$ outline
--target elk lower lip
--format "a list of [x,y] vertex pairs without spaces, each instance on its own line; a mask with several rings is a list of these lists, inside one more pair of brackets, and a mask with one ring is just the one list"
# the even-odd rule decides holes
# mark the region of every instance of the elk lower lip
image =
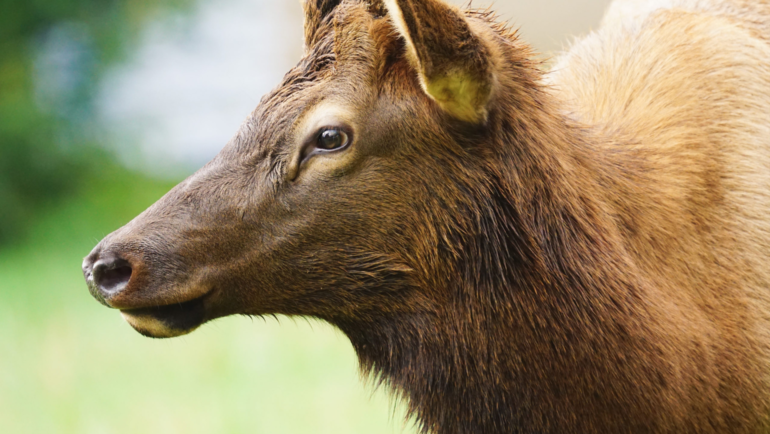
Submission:
[[188,333],[202,324],[205,319],[204,296],[185,302],[146,308],[120,310],[124,317],[138,332],[150,337],[172,337]]

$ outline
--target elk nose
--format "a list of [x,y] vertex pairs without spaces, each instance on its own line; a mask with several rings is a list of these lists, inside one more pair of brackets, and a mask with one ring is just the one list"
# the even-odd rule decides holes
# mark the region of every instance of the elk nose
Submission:
[[129,283],[132,273],[132,268],[129,262],[116,256],[108,255],[96,255],[92,254],[85,258],[82,268],[86,280],[91,293],[97,300],[110,307],[109,301],[123,290]]

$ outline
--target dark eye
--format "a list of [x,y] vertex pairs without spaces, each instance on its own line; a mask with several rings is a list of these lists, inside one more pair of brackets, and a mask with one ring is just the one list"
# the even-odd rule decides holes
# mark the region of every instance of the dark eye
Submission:
[[333,150],[342,148],[348,144],[348,136],[344,131],[334,128],[328,128],[323,130],[322,130],[317,139],[316,144],[316,148],[324,150]]
[[351,143],[351,137],[346,128],[328,126],[319,129],[304,142],[300,157],[300,162],[303,162],[315,155],[329,153],[344,149]]

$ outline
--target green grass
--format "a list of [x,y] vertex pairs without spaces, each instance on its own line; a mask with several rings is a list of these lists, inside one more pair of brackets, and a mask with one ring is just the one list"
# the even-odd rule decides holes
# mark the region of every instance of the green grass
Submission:
[[88,293],[80,271],[81,260],[101,237],[128,221],[172,186],[118,171],[99,181],[66,204],[51,207],[33,223],[25,242],[0,250],[0,434],[55,433],[99,434],[116,433],[208,434],[229,433],[367,433],[414,433],[414,427],[403,422],[403,409],[394,406],[384,390],[376,391],[360,382],[355,354],[345,337],[328,325],[313,320],[225,318],[206,325],[191,335],[166,341],[143,338],[122,321],[118,313],[100,306]]

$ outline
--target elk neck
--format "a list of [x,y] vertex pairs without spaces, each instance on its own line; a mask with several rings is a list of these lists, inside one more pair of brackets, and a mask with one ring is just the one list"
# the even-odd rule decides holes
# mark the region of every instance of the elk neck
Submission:
[[[597,411],[621,411],[634,407],[637,416],[647,412],[621,389],[630,382],[638,383],[639,390],[658,390],[663,386],[651,383],[649,378],[662,379],[664,374],[635,378],[638,373],[656,370],[654,361],[636,356],[641,352],[659,354],[666,352],[651,342],[666,342],[658,337],[670,326],[649,318],[659,310],[645,301],[643,292],[651,290],[627,253],[618,227],[616,205],[624,191],[633,191],[632,176],[618,168],[623,167],[618,155],[607,156],[596,143],[613,140],[593,134],[592,129],[570,121],[558,111],[549,93],[534,84],[528,90],[516,92],[518,98],[500,102],[506,107],[489,118],[490,146],[484,165],[487,188],[466,188],[478,205],[477,213],[465,219],[463,229],[441,236],[454,246],[436,246],[441,265],[413,291],[431,295],[432,307],[403,314],[331,321],[350,337],[365,372],[373,374],[405,400],[421,427],[428,432],[513,432],[559,425],[559,421],[547,420],[551,414],[578,416]],[[581,391],[598,389],[603,377],[618,380],[591,398],[581,397]],[[547,404],[537,391],[550,391]],[[482,403],[461,406],[457,403]]]

